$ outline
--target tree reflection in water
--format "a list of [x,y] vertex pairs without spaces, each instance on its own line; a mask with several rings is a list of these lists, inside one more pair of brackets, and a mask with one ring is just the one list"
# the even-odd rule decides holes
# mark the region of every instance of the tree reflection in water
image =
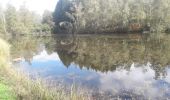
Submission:
[[[170,40],[166,39],[167,37],[165,39],[161,40],[150,39],[149,41],[145,38],[140,35],[139,36],[131,35],[127,35],[123,36],[115,36],[117,37],[111,36],[77,36],[74,42],[68,45],[64,45],[60,42],[64,40],[63,37],[65,36],[56,37],[57,42],[56,43],[55,50],[58,54],[60,58],[65,65],[65,66],[69,66],[72,63],[78,64],[80,68],[85,67],[89,69],[93,69],[97,71],[105,72],[112,71],[116,70],[118,66],[124,66],[124,69],[130,70],[129,69],[132,63],[135,63],[143,65],[147,64],[149,61],[152,65],[152,69],[156,70],[155,71],[155,77],[156,79],[161,77],[161,75],[165,78],[167,74],[165,69],[168,64],[169,66],[170,60],[170,52],[169,54],[170,48]],[[65,42],[66,40],[70,38],[65,38]]]
[[[169,36],[165,36],[161,39],[158,40],[153,38],[145,38],[145,36],[133,34],[128,34],[124,35],[111,35],[113,36],[102,35],[98,36],[94,35],[78,35],[74,37],[66,36],[40,37],[39,38],[35,37],[27,38],[29,37],[22,37],[22,39],[14,39],[12,43],[12,58],[21,57],[31,64],[28,68],[31,72],[35,71],[39,72],[43,70],[44,72],[40,73],[40,75],[47,75],[47,77],[53,77],[52,79],[60,78],[66,82],[73,82],[69,77],[74,78],[76,82],[80,82],[84,86],[90,89],[96,88],[96,91],[102,90],[105,91],[104,94],[98,93],[92,93],[95,97],[107,99],[121,97],[119,98],[134,99],[145,99],[149,97],[155,99],[170,98],[169,91],[170,93],[170,71],[169,67],[170,59],[170,43]],[[47,61],[42,62],[43,59]],[[106,91],[112,91],[112,93]],[[111,97],[107,96],[111,94]]]

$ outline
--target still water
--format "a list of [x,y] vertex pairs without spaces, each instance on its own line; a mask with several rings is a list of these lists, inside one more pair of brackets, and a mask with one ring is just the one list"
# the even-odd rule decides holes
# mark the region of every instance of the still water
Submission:
[[92,95],[97,97],[97,100],[111,100],[117,97],[121,99],[137,99],[166,100],[170,99],[170,43],[169,36],[166,36],[160,40],[147,38],[145,36],[132,34],[128,35],[96,36],[73,36],[75,37],[67,36],[38,37],[26,37],[14,38],[12,44],[12,54],[13,62],[18,65],[26,72],[30,73],[33,77],[38,75],[40,77],[46,80],[51,81],[69,86],[75,84],[79,87],[86,89]]

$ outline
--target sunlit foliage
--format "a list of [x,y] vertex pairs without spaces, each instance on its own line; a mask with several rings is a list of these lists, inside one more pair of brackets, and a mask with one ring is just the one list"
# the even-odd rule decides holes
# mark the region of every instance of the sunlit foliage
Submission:
[[[158,32],[164,32],[168,30],[169,30],[169,24],[170,20],[169,16],[170,10],[170,1],[168,0],[59,0],[54,13],[54,17],[56,25],[56,28],[58,28],[58,24],[63,21],[67,21],[73,24],[74,25],[75,24],[76,29],[74,29],[80,33],[83,32],[83,33],[88,32],[132,32],[136,31],[139,32],[143,31]],[[72,19],[74,18],[76,22],[70,21],[70,19]]]

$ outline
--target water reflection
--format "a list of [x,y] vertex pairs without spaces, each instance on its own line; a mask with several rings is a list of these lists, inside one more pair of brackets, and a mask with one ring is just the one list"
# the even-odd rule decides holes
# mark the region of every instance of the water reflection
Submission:
[[[19,63],[25,67],[21,67],[33,75],[38,73],[42,77],[49,80],[56,80],[56,82],[62,82],[68,86],[74,83],[74,82],[78,85],[88,89],[94,95],[104,99],[118,98],[129,99],[163,99],[170,98],[170,67],[169,69],[170,56],[169,52],[170,48],[170,41],[165,38],[159,41],[150,39],[146,39],[141,36],[137,36],[133,35],[129,36],[78,36],[72,38],[61,36],[35,39],[35,46],[29,46],[29,42],[27,45],[26,40],[18,42],[26,45],[19,48],[21,49],[13,50],[13,57],[21,57],[24,59]],[[13,44],[13,46],[18,46],[18,44]],[[17,47],[12,48],[16,49]]]

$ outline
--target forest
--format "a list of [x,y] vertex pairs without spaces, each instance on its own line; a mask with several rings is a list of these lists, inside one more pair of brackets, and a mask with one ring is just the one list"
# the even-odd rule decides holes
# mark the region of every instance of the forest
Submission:
[[54,12],[55,32],[56,33],[64,33],[62,32],[68,33],[72,32],[77,33],[115,33],[140,32],[144,33],[145,32],[152,33],[165,32],[169,32],[170,28],[170,1],[168,0],[59,0],[59,1]]
[[42,16],[41,16],[34,12],[29,10],[24,4],[20,6],[21,7],[17,10],[13,5],[9,4],[7,4],[5,9],[4,10],[1,6],[0,9],[0,34],[1,36],[6,35],[16,36],[17,35],[34,34],[48,34],[50,33],[52,28],[53,28],[52,16],[52,12],[46,10]]
[[46,34],[51,33],[76,33],[83,34],[88,33],[92,34],[97,33],[139,33],[170,33],[170,0],[105,0],[107,1],[101,0],[59,0],[56,5],[56,9],[52,12],[48,11],[44,11],[44,14],[41,16],[33,12],[28,10],[24,3],[18,10],[13,6],[9,4],[6,7],[6,9],[2,9],[0,6],[0,34],[11,34],[15,35],[20,34],[33,34],[42,33]]

